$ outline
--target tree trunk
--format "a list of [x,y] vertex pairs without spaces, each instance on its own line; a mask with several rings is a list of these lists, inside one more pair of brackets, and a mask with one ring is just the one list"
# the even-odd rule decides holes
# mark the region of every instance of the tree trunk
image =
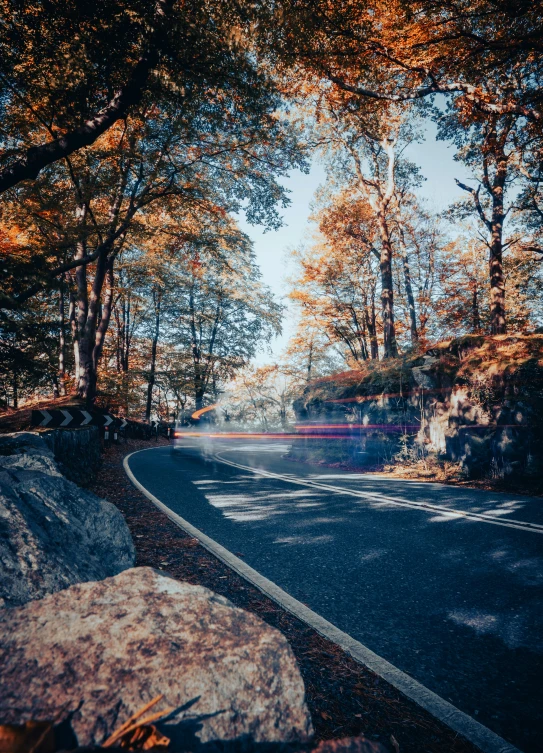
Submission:
[[123,315],[124,319],[124,343],[123,347],[124,355],[122,363],[122,367],[123,371],[128,372],[129,368],[129,358],[131,338],[130,325],[131,309],[130,294],[126,303],[126,310]]
[[204,406],[204,402],[205,390],[200,380],[196,381],[195,379],[195,411],[201,410]]
[[100,320],[98,326],[96,327],[95,342],[93,350],[93,358],[94,368],[97,373],[98,365],[102,355],[106,334],[109,327],[113,305],[114,278],[113,267],[113,260],[109,260],[105,274],[106,290],[103,300],[99,307]]
[[312,368],[313,364],[313,353],[314,345],[312,340],[309,345],[308,357],[306,382],[309,383],[311,379]]
[[18,410],[18,386],[17,371],[14,369],[12,382],[13,402],[13,408]]
[[410,326],[411,343],[414,348],[418,347],[419,343],[419,338],[415,305],[410,272],[409,257],[403,228],[401,224],[399,226],[399,236],[402,255],[402,260],[404,277],[404,281],[409,312]]
[[201,342],[198,336],[196,321],[196,316],[194,298],[195,283],[193,282],[190,289],[189,298],[190,325],[191,331],[191,347],[194,371],[194,388],[195,410],[198,411],[203,407],[203,403],[205,392],[205,388],[204,381],[202,377],[201,354]]
[[[375,179],[365,177],[359,153],[355,149],[351,149],[361,190],[368,198],[376,214],[381,242],[381,251],[379,259],[381,282],[381,295],[383,330],[383,359],[394,358],[398,356],[398,348],[396,338],[394,318],[394,306],[392,264],[393,252],[387,214],[395,189],[395,149],[398,133],[393,134],[380,141],[381,153],[373,150],[374,172]],[[386,179],[381,179],[380,157],[383,152],[386,156]],[[369,142],[373,145],[374,139],[370,138]]]
[[[483,173],[483,185],[492,202],[491,218],[488,218],[479,198],[480,187],[476,190],[456,180],[458,186],[472,195],[477,213],[490,234],[489,251],[490,307],[490,331],[492,335],[506,334],[505,283],[502,258],[503,252],[503,228],[505,216],[504,207],[504,192],[507,178],[508,158],[504,150],[511,124],[506,122],[498,129],[496,118],[488,124],[483,147],[482,161]],[[494,167],[494,175],[490,174]]]
[[[86,286],[86,267],[78,268],[76,275],[81,277],[78,281],[78,308],[77,321],[79,336],[79,347],[80,371],[76,393],[90,405],[95,401],[97,386],[97,368],[102,352],[105,337],[109,324],[113,299],[113,262],[105,253],[98,258],[92,288],[88,296]],[[101,299],[104,282],[108,282],[103,304]]]
[[155,307],[155,325],[152,343],[150,371],[147,392],[147,396],[145,416],[147,422],[149,422],[151,414],[153,389],[155,384],[156,366],[156,358],[160,327],[160,319],[161,295],[154,291],[153,296]]
[[58,391],[61,396],[66,396],[65,369],[65,317],[64,294],[63,286],[61,284],[59,296],[59,309],[60,321],[59,344],[58,373]]
[[503,250],[503,222],[504,218],[503,205],[503,186],[495,186],[493,192],[492,224],[489,263],[490,287],[490,329],[492,335],[506,334],[505,286],[502,258]]
[[91,405],[96,395],[96,386],[97,382],[96,373],[94,368],[93,355],[94,344],[91,340],[88,335],[80,337],[79,344],[79,370],[77,386],[77,392],[78,396],[84,399]]
[[366,322],[370,343],[370,355],[372,360],[379,360],[379,354],[377,334],[376,314],[375,307],[375,293],[372,289],[371,296],[371,316],[366,307],[365,314]]
[[396,358],[398,355],[398,349],[396,340],[394,316],[392,263],[393,252],[387,220],[383,208],[379,206],[378,215],[378,219],[380,232],[381,244],[380,270],[381,274],[381,296],[383,327],[383,359]]
[[369,355],[367,347],[366,338],[365,340],[365,335],[363,332],[359,334],[358,340],[359,338],[360,351],[361,361],[365,361],[369,360]]
[[[492,212],[490,224],[491,238],[489,260],[490,292],[490,330],[493,335],[506,334],[505,282],[502,262],[503,248],[503,227],[505,218],[504,203],[504,193],[506,184],[508,168],[508,158],[505,152],[505,145],[511,124],[506,121],[500,131],[495,122],[488,132],[487,143],[490,148],[484,157],[484,180],[485,188],[490,191],[492,198]],[[492,182],[489,177],[488,160],[492,156],[496,168]]]
[[472,324],[473,332],[475,333],[480,332],[481,326],[478,297],[478,287],[476,281],[473,286],[472,297]]
[[[92,347],[87,329],[88,311],[87,266],[81,266],[76,269],[75,278],[77,289],[77,299],[75,317],[77,336],[73,347],[77,342],[77,360],[78,364],[76,382],[76,390],[79,397],[89,400],[89,390],[93,385],[92,362]],[[84,244],[79,242],[75,258],[84,258],[86,251]]]
[[366,338],[366,320],[363,314],[360,318],[354,308],[352,312],[352,317],[356,335],[356,339],[358,343],[360,354],[360,359],[363,361],[367,361],[369,357]]
[[76,318],[76,307],[75,298],[72,291],[70,289],[69,298],[69,303],[68,320],[72,337],[72,345],[74,357],[74,373],[75,383],[77,384],[79,377],[79,365],[80,361],[79,356],[79,349],[78,334]]

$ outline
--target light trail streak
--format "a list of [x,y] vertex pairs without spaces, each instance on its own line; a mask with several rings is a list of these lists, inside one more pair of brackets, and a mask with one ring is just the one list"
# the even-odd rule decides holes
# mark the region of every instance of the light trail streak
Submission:
[[455,389],[452,387],[443,387],[430,389],[420,388],[409,391],[394,393],[385,393],[362,396],[324,400],[325,403],[335,403],[339,404],[346,403],[361,403],[375,401],[377,402],[384,399],[405,399],[412,396],[419,397],[424,397],[428,395],[437,395],[445,393],[450,393]]
[[276,440],[280,440],[285,441],[305,439],[331,439],[335,438],[340,439],[351,438],[347,435],[319,434],[308,434],[262,433],[224,432],[226,433],[218,432],[213,433],[201,432],[174,432],[174,439],[190,438],[227,439]]
[[209,411],[213,410],[217,407],[217,403],[212,405],[208,406],[198,410],[194,412],[191,416],[192,419],[197,420],[205,413]]
[[346,430],[352,429],[373,430],[378,430],[385,431],[389,430],[400,431],[418,431],[420,427],[419,423],[411,425],[407,424],[396,425],[388,424],[371,424],[347,423],[345,424],[314,424],[296,425],[296,430],[300,432],[309,432],[315,430],[324,430],[331,429],[335,430],[339,429]]

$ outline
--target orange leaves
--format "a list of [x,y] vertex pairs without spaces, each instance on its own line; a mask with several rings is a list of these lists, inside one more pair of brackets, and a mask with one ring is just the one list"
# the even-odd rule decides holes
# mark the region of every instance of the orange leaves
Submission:
[[[141,708],[123,724],[102,744],[103,748],[115,747],[128,751],[161,750],[167,750],[170,740],[158,730],[153,723],[168,716],[175,709],[169,708],[144,716],[149,711],[163,699],[163,695],[159,695]],[[32,720],[20,725],[10,724],[0,725],[0,753],[54,753],[59,749],[55,741],[54,722],[46,721],[36,721]]]
[[102,745],[103,748],[118,747],[130,751],[134,751],[167,748],[170,740],[156,729],[152,723],[168,716],[175,708],[170,708],[144,716],[149,711],[165,697],[161,694],[142,707],[113,733]]
[[[497,4],[489,0],[473,0],[468,7],[461,0],[444,3],[422,0],[406,3],[401,0],[355,0],[331,4],[324,0],[318,4],[318,12],[308,13],[302,10],[282,16],[276,38],[288,61],[294,57],[299,70],[303,65],[307,79],[324,79],[331,82],[344,102],[368,108],[387,101],[412,101],[438,92],[454,96],[455,105],[469,117],[509,113],[542,124],[543,113],[533,105],[540,76],[540,53],[543,34],[539,3],[523,3],[520,11],[515,4]],[[296,81],[297,93],[302,94],[302,82]]]

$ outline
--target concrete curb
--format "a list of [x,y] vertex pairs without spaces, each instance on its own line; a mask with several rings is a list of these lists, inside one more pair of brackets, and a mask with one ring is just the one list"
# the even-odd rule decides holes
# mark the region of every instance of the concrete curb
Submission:
[[225,548],[175,513],[145,488],[134,476],[128,462],[133,455],[158,448],[146,448],[127,455],[123,461],[123,467],[133,485],[185,532],[196,539],[211,553],[287,611],[339,646],[354,658],[420,706],[441,722],[474,744],[484,753],[522,753],[520,750],[409,676],[294,598],[274,583],[263,576]]

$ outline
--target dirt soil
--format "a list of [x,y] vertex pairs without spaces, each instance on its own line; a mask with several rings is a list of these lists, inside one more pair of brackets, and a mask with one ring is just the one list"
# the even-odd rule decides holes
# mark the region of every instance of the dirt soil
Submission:
[[[135,543],[137,555],[136,565],[153,567],[181,580],[206,587],[226,597],[234,604],[255,614],[285,635],[295,653],[305,684],[308,704],[314,724],[317,741],[361,735],[382,743],[393,753],[475,753],[478,749],[453,732],[328,640],[280,607],[203,548],[197,540],[187,535],[130,483],[122,467],[123,456],[152,444],[143,440],[130,440],[106,451],[102,467],[90,488],[97,494],[115,504],[124,514]],[[167,444],[167,440],[159,439],[158,444]]]

